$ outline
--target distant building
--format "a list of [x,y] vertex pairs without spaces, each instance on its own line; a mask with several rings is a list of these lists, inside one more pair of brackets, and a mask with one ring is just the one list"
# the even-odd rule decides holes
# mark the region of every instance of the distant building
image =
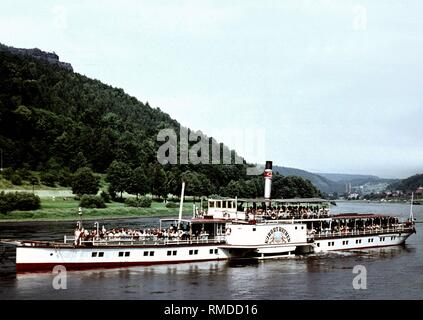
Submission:
[[421,186],[415,191],[415,195],[419,196],[423,196],[423,187]]

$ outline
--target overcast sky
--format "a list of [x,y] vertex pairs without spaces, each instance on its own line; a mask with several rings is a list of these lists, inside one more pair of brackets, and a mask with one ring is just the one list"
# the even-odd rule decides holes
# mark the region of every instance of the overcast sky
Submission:
[[[75,71],[120,88],[154,107],[159,107],[185,126],[202,131],[234,148],[250,162],[262,163],[268,159],[279,165],[295,167],[316,172],[375,174],[384,177],[404,177],[423,171],[423,93],[423,36],[422,1],[390,0],[372,1],[300,1],[159,1],[39,1],[1,0],[0,5],[0,42],[17,47],[33,47],[56,52],[62,60],[72,64]],[[249,136],[257,136],[252,142]]]

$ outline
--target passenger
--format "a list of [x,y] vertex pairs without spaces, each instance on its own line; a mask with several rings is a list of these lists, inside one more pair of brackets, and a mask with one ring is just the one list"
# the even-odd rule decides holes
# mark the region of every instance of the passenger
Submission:
[[75,246],[80,244],[80,236],[81,232],[80,232],[79,228],[76,228],[74,232],[74,244]]

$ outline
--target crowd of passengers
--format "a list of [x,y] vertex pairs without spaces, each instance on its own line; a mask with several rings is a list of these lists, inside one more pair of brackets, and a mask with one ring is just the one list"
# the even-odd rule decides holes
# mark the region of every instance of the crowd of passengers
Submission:
[[[103,226],[99,230],[98,235],[96,229],[90,231],[90,230],[77,226],[74,232],[74,245],[80,245],[83,241],[102,240],[132,240],[136,241],[165,239],[166,240],[186,240],[190,238],[190,234],[188,228],[182,226],[182,228],[178,230],[176,226],[171,225],[169,228],[165,229],[153,228],[141,229],[141,230],[126,228],[115,228],[108,230]],[[200,231],[196,231],[191,238],[196,239],[204,239],[204,237],[208,235],[204,229]]]
[[395,221],[395,223],[384,223],[380,225],[376,223],[372,224],[369,222],[362,224],[350,225],[340,224],[342,225],[336,224],[332,224],[332,229],[327,225],[323,227],[316,226],[311,229],[308,229],[308,235],[313,234],[311,235],[323,233],[325,234],[330,233],[338,233],[361,232],[369,232],[376,231],[374,232],[380,231],[387,228],[397,228],[403,225],[397,222],[399,221]]
[[328,217],[328,210],[322,208],[310,206],[274,206],[266,208],[266,206],[258,206],[256,207],[249,207],[244,209],[245,214],[248,216],[253,216],[257,215],[265,217],[269,219],[278,219],[295,218],[302,219],[317,218]]

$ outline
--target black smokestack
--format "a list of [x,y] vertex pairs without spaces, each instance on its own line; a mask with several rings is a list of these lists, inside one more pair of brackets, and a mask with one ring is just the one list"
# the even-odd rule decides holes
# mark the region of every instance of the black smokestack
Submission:
[[273,170],[272,169],[272,161],[266,161],[265,171],[267,169]]

